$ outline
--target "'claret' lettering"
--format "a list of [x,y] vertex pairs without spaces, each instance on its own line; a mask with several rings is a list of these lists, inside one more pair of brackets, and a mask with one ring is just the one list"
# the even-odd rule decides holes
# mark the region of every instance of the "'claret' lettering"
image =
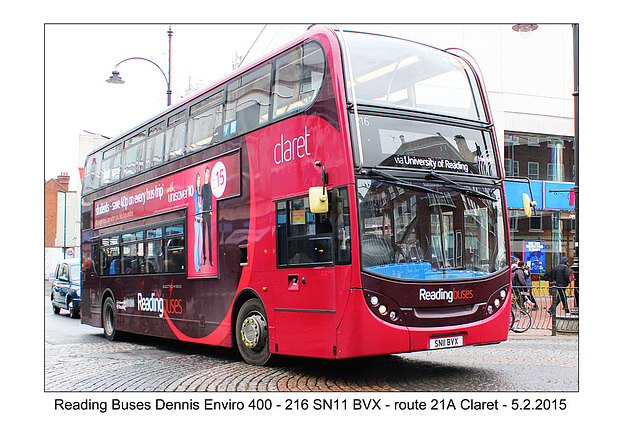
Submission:
[[290,140],[285,140],[282,134],[280,141],[275,144],[274,151],[274,163],[279,164],[287,162],[310,155],[309,148],[309,140],[310,134],[305,126],[304,134]]

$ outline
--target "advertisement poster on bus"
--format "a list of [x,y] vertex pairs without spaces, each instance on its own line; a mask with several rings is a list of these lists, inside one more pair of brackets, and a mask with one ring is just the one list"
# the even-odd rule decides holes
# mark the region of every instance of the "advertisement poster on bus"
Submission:
[[523,255],[525,263],[527,264],[532,274],[544,274],[545,268],[545,245],[544,241],[523,241]]
[[186,208],[187,248],[187,277],[216,277],[218,273],[217,262],[217,201],[240,194],[240,152],[236,151],[149,182],[94,201],[94,228],[98,229],[151,216]]

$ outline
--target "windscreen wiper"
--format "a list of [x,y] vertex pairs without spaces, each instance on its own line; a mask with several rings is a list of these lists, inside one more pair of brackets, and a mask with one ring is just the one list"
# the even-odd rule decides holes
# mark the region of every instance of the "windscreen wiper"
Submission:
[[489,194],[479,191],[474,188],[463,185],[458,183],[447,177],[436,172],[432,169],[430,169],[425,177],[428,179],[436,179],[446,184],[456,190],[464,193],[470,195],[490,200],[495,202],[497,199]]
[[384,181],[390,182],[398,186],[425,192],[433,194],[442,195],[442,193],[436,190],[431,189],[419,184],[406,181],[396,177],[386,172],[373,168],[369,169],[364,169],[362,172],[364,175],[373,176],[380,178]]

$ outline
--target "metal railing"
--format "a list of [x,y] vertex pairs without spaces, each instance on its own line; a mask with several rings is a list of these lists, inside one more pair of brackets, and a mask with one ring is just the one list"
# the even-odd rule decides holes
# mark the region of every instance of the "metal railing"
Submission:
[[[527,288],[514,288],[514,298],[517,298],[518,291],[526,301],[528,299],[536,305],[532,308],[530,304],[526,304],[530,314],[532,318],[532,329],[542,329],[551,330],[554,336],[559,332],[578,332],[579,293],[579,289],[573,286],[573,284],[566,288],[557,286],[553,283],[545,282],[534,282]],[[520,306],[525,305],[521,301]]]

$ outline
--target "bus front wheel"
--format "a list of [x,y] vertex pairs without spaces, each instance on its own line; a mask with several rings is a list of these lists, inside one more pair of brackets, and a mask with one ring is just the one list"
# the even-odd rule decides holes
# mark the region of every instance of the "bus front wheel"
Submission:
[[260,366],[266,364],[272,354],[269,352],[268,335],[268,326],[264,306],[256,299],[250,299],[243,304],[240,308],[235,326],[235,338],[237,347],[240,354],[247,363]]
[[115,340],[117,336],[116,321],[116,313],[114,301],[110,296],[104,302],[102,310],[102,323],[105,336],[107,340],[111,341]]

